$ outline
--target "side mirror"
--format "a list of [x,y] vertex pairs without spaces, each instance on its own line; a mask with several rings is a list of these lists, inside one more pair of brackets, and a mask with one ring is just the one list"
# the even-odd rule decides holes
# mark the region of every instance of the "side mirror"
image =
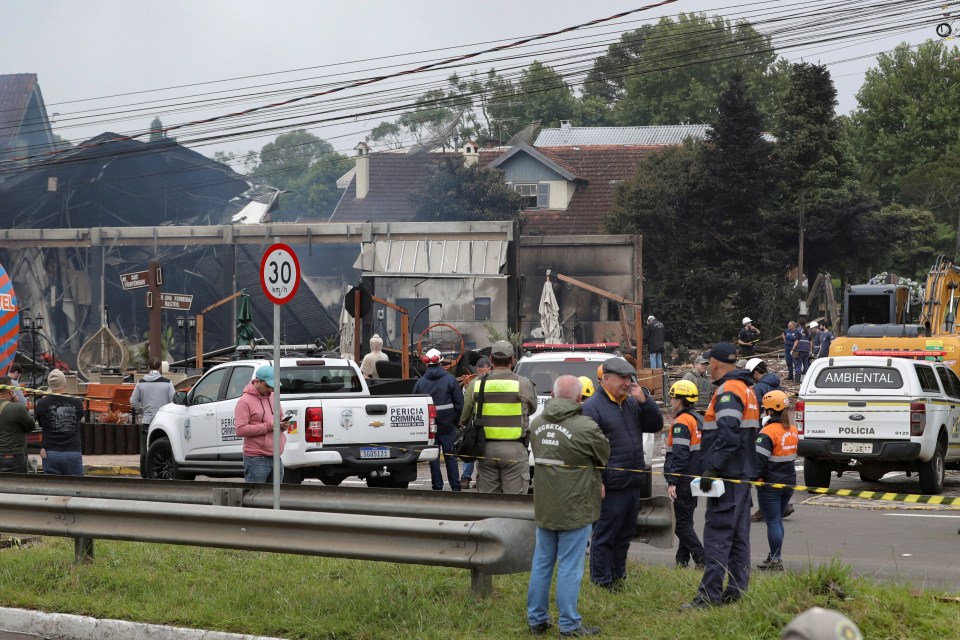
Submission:
[[183,405],[187,405],[187,400],[188,392],[181,390],[175,392],[173,399],[173,404]]

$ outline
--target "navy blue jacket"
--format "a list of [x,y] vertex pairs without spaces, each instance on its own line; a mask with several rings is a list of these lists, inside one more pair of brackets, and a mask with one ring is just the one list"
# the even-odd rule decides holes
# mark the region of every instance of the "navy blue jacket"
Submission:
[[464,400],[462,389],[454,376],[438,365],[432,365],[415,384],[413,393],[428,394],[432,397],[437,409],[437,434],[444,435],[453,432],[456,428],[463,408]]
[[[768,373],[763,375],[759,381],[755,383],[753,388],[758,401],[762,403],[762,399],[765,394],[773,390],[781,390],[781,382],[779,376],[769,371]],[[763,413],[762,408],[761,410],[761,416]]]
[[612,400],[602,387],[598,386],[597,391],[583,405],[583,415],[592,419],[598,424],[610,443],[611,448],[607,468],[602,472],[604,486],[609,490],[637,489],[645,485],[645,474],[631,471],[645,469],[643,445],[643,433],[654,433],[663,430],[663,416],[660,409],[650,395],[646,393],[646,401],[641,405],[634,397],[628,397],[619,404]]
[[[724,382],[737,379],[752,387],[754,382],[751,373],[744,369],[734,369],[715,382],[718,386],[712,401],[716,419],[715,427],[708,423],[711,413],[709,408],[705,420],[701,443],[701,461],[704,471],[716,471],[723,478],[754,480],[756,476],[756,439],[759,428],[759,419],[752,420],[749,425],[744,414],[747,409],[736,394],[732,392],[721,392]],[[756,409],[758,418],[759,405]]]

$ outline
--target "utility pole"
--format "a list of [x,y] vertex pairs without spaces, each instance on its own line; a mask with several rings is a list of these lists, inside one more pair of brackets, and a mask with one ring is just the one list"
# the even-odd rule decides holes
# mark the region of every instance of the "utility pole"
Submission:
[[162,282],[162,274],[159,261],[150,261],[148,269],[148,296],[149,318],[149,359],[162,359],[161,335],[162,325],[160,286]]
[[804,196],[801,192],[800,199],[799,237],[799,251],[798,264],[797,287],[798,289],[803,282],[804,264]]

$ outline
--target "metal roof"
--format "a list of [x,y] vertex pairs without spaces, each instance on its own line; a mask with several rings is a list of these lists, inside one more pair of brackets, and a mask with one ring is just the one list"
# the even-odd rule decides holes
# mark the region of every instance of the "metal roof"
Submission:
[[671,125],[620,127],[587,127],[543,128],[538,136],[534,146],[543,147],[609,145],[627,145],[648,146],[679,145],[689,137],[700,140],[705,139],[709,126],[705,124]]
[[482,276],[500,275],[507,260],[508,242],[492,240],[447,240],[437,241],[415,240],[395,240],[364,243],[362,251],[354,266],[367,274],[378,274],[409,275]]

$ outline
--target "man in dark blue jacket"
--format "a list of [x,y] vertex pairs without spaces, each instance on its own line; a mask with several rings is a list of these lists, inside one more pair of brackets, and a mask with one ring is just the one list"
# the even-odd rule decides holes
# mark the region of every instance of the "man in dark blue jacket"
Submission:
[[630,542],[636,530],[641,488],[646,484],[645,475],[651,472],[644,459],[643,434],[662,431],[663,416],[657,404],[637,383],[635,369],[623,358],[608,358],[602,365],[601,387],[583,404],[583,415],[595,420],[611,444],[611,452],[607,467],[602,476],[605,496],[602,504],[600,517],[595,525],[591,546],[591,581],[599,586],[612,590],[620,588],[625,577],[626,560]]
[[[718,343],[704,356],[710,359],[710,376],[718,386],[704,417],[701,445],[701,464],[705,470],[699,485],[705,493],[710,491],[715,478],[752,481],[756,479],[756,437],[760,424],[759,405],[752,388],[754,380],[748,371],[736,368],[737,356],[733,343]],[[723,495],[708,498],[703,535],[706,565],[697,596],[692,601],[681,606],[682,610],[699,609],[736,602],[748,587],[750,570],[750,531],[751,485],[747,483],[725,483]]]
[[[451,454],[455,440],[457,423],[463,408],[464,399],[462,390],[455,377],[441,366],[442,355],[437,349],[431,349],[424,354],[423,359],[428,365],[427,370],[414,386],[414,393],[431,395],[437,410],[437,431],[436,440],[441,449],[445,462],[448,481],[452,491],[461,491],[460,477],[457,458]],[[439,491],[443,489],[443,477],[441,473],[439,459],[430,462],[432,489]]]

